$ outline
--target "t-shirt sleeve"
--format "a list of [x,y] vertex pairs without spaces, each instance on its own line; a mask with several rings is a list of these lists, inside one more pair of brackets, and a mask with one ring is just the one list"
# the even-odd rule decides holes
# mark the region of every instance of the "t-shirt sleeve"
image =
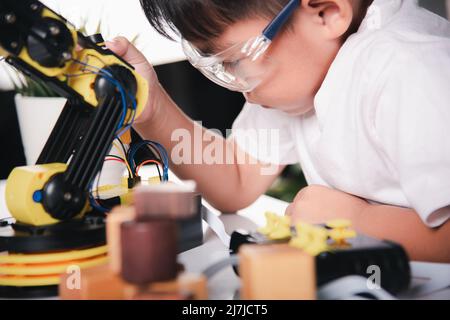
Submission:
[[410,205],[420,216],[424,223],[430,227],[436,227],[440,226],[450,219],[450,62],[450,45],[443,50],[425,50],[412,53],[400,52],[392,64],[392,69],[380,94],[378,106],[376,113],[376,133],[383,149],[398,175],[397,179]]
[[230,137],[235,140],[238,147],[254,158],[264,163],[280,165],[288,165],[298,163],[298,157],[296,153],[295,140],[292,135],[292,127],[294,118],[277,110],[267,109],[257,105],[247,103],[233,125],[232,132]]

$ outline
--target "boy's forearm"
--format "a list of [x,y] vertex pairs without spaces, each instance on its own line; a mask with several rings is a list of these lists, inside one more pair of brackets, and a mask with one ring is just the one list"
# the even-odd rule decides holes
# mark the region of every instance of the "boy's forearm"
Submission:
[[[192,161],[200,156],[200,163],[191,163],[175,164],[171,156],[171,170],[182,179],[192,179],[196,181],[199,190],[210,203],[221,211],[233,212],[250,204],[258,195],[263,193],[268,186],[255,184],[247,187],[241,178],[240,167],[235,160],[236,156],[233,143],[203,128],[200,124],[189,119],[178,107],[165,91],[162,89],[157,93],[154,113],[152,118],[142,123],[135,124],[134,128],[143,138],[157,141],[165,146],[168,150],[172,150],[179,142],[173,141],[172,136],[176,130],[183,130],[190,133],[190,157]],[[203,156],[205,143],[198,144],[193,142],[194,134],[202,134],[201,142],[214,139],[216,145],[221,145],[224,154],[223,159],[227,155],[232,157],[232,161],[219,164],[205,163]]]
[[292,216],[293,220],[317,224],[325,223],[334,219],[350,219],[358,233],[367,235],[379,239],[391,240],[400,244],[406,249],[411,260],[443,262],[450,262],[450,221],[440,228],[432,229],[426,226],[414,210],[394,206],[369,204],[366,200],[337,190],[322,186],[313,185],[301,190],[293,202],[289,207],[286,213]]
[[393,240],[403,245],[409,255],[411,260],[426,261],[445,262],[450,263],[450,222],[448,222],[440,228],[432,229],[426,226],[414,210],[392,206],[367,204],[354,218],[355,228],[361,233],[378,238]]

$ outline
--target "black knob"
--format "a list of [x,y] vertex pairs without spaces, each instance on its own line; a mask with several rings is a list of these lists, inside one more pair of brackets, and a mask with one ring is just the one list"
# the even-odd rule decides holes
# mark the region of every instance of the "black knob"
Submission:
[[86,192],[78,189],[65,181],[63,174],[54,175],[45,186],[43,190],[43,195],[42,203],[46,211],[55,219],[63,221],[69,220],[80,214],[86,205],[87,199]]
[[27,39],[27,46],[30,57],[42,66],[49,68],[55,68],[62,67],[67,60],[71,59],[71,54],[75,45],[72,34],[65,24],[61,21],[51,18],[45,18],[37,21],[30,29],[29,35]]
[[119,96],[120,98],[120,93],[117,87],[113,81],[119,83],[126,93],[132,96],[135,96],[137,91],[137,82],[135,77],[131,71],[127,68],[119,65],[112,65],[102,69],[102,73],[105,75],[100,75],[96,78],[95,85],[95,91],[97,100],[102,101],[105,97],[114,96]]

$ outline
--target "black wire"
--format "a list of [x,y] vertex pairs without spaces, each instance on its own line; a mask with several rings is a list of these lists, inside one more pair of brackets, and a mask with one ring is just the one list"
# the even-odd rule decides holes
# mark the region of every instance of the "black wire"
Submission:
[[125,161],[122,157],[116,155],[112,155],[110,154],[105,157],[108,157],[115,158],[120,160]]
[[[161,152],[156,148],[152,145],[148,143],[143,143],[146,141],[141,141],[134,144],[135,145],[137,145],[142,144],[135,150],[134,155],[135,157],[139,151],[145,146],[146,146],[149,148],[153,155],[156,159],[157,160],[163,164],[165,164],[164,163]],[[138,167],[136,164],[135,159],[131,159],[133,162],[134,167],[136,168]],[[127,158],[129,158],[129,153],[133,146],[134,145],[131,145],[128,153]],[[140,162],[143,163],[144,161]]]
[[164,180],[162,178],[161,172],[159,166],[160,165],[156,165],[159,177],[160,181]]
[[[125,162],[126,165],[127,162],[128,161],[119,156],[115,155],[108,155],[105,157],[109,157],[121,160]],[[126,166],[127,168],[129,178],[133,178],[134,176],[128,167],[129,166]]]
[[[119,143],[123,151],[126,158],[125,160],[128,164],[129,163],[128,158],[129,160],[129,152],[131,148],[131,146],[129,150],[127,150],[123,142],[120,138],[121,137],[117,137],[116,139]],[[134,172],[131,172],[131,178],[135,178],[136,176]],[[129,168],[128,170],[130,170]]]
[[[145,146],[147,146],[150,150],[154,157],[163,165],[164,165],[164,160],[163,162],[162,156],[158,149],[156,148],[152,145],[148,143],[143,143],[146,141],[140,141],[138,142],[130,145],[130,147],[127,153],[127,159],[129,159],[133,162],[134,167],[135,171],[139,166],[140,165],[136,165],[136,162],[134,158],[130,159],[130,153],[132,149],[133,149],[135,145],[139,145],[135,151],[134,152],[134,156],[136,157],[138,151],[139,151]],[[160,170],[159,165],[156,165],[157,169],[159,178],[161,182],[163,181],[163,177]],[[141,162],[141,164],[148,160],[154,160],[152,159],[146,159]],[[134,177],[137,177],[136,172],[134,172]]]
[[108,208],[102,205],[100,202],[101,201],[99,193],[100,181],[104,167],[104,163],[98,175],[98,177],[96,187],[96,197],[98,197],[94,200],[97,201],[100,207],[102,207],[104,210],[109,211],[112,209],[110,208]]
[[116,140],[119,142],[121,146],[125,156],[128,158],[129,152],[129,150],[126,150],[125,146],[121,139],[118,137]]

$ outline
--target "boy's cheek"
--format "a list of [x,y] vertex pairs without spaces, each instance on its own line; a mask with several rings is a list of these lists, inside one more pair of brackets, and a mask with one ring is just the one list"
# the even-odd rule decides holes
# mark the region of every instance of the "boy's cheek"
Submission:
[[[283,62],[278,68],[276,73],[268,75],[260,85],[252,92],[247,95],[248,101],[256,104],[263,105],[280,110],[286,113],[294,115],[300,115],[306,113],[312,109],[315,96],[321,81],[311,74],[317,74],[317,72],[305,72],[302,66],[291,65],[287,62]],[[300,62],[295,63],[300,64]]]
[[259,88],[253,92],[245,95],[248,102],[279,110],[288,114],[295,115],[301,115],[306,113],[312,109],[313,105],[313,95],[309,93],[294,89],[290,90],[288,86],[280,86],[275,83],[282,80],[280,79],[274,79],[274,86],[264,86]]

